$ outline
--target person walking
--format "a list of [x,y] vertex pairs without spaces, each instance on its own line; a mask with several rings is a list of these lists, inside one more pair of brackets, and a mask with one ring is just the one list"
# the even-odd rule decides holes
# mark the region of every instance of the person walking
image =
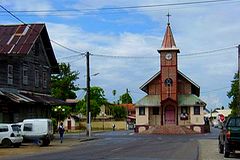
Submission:
[[61,144],[63,141],[63,135],[65,131],[63,124],[63,122],[61,122],[59,127],[58,128],[59,133],[60,137]]

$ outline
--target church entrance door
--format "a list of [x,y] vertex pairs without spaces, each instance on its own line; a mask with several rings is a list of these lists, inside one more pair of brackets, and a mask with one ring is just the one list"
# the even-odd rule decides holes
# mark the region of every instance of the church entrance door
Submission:
[[165,111],[165,123],[166,125],[171,124],[175,124],[175,107],[173,106],[166,106]]

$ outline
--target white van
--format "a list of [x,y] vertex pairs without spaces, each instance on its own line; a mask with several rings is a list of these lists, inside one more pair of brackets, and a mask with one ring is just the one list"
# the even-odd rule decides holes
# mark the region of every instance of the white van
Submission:
[[53,138],[53,127],[52,120],[50,119],[24,119],[21,125],[21,129],[22,135],[24,139],[24,141],[33,141],[37,143],[38,145],[43,146],[48,146]]

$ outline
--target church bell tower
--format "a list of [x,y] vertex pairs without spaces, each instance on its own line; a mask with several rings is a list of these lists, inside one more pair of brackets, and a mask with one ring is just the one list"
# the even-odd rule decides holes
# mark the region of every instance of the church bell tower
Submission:
[[166,101],[164,100],[170,99],[176,102],[177,104],[177,74],[178,70],[177,63],[178,60],[177,55],[180,51],[179,50],[176,46],[171,29],[169,21],[169,17],[170,15],[168,13],[168,21],[166,30],[162,44],[160,51],[159,49],[158,51],[160,55],[160,61],[161,67],[160,65],[161,72],[160,85],[161,97],[161,101]]

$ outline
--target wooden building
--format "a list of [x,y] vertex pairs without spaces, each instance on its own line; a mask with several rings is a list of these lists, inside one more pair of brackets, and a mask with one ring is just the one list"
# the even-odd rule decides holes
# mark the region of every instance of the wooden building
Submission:
[[199,98],[200,94],[200,87],[193,81],[181,72],[178,69],[178,55],[180,52],[175,43],[173,35],[171,30],[170,23],[168,23],[162,44],[161,48],[157,51],[160,55],[160,71],[157,73],[139,88],[146,93],[148,94],[136,103],[136,131],[141,132],[148,129],[153,126],[174,126],[182,125],[192,129],[198,132],[203,132],[204,118],[204,113],[203,111],[206,105],[206,103]]
[[0,122],[19,122],[26,118],[46,118],[50,117],[50,110],[52,106],[64,104],[64,101],[50,97],[50,86],[51,74],[59,73],[59,69],[47,31],[45,24],[25,24],[23,25],[0,25]]

